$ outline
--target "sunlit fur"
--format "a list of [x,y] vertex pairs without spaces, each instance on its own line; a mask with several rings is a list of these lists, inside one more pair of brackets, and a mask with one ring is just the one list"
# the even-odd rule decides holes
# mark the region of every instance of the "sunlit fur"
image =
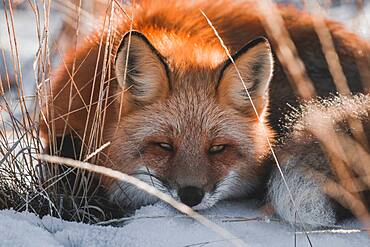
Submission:
[[[263,17],[252,1],[202,1],[142,0],[139,5],[123,6],[129,16],[134,16],[132,46],[127,77],[128,81],[124,82],[126,44],[123,38],[127,36],[132,22],[124,15],[115,17],[110,46],[106,48],[107,28],[99,29],[82,44],[76,52],[72,49],[64,58],[64,63],[54,71],[50,81],[50,95],[46,98],[40,97],[43,101],[43,116],[40,121],[40,135],[51,142],[50,136],[61,136],[64,132],[85,138],[84,145],[111,142],[110,146],[99,154],[99,159],[96,163],[130,174],[140,173],[146,169],[160,179],[162,190],[174,191],[184,186],[196,186],[204,189],[206,196],[196,208],[207,208],[223,198],[247,195],[264,184],[269,170],[263,162],[269,153],[266,134],[273,143],[276,136],[284,136],[284,129],[280,125],[285,113],[297,104],[297,97],[278,59],[273,60],[276,42],[267,35],[260,21]],[[320,95],[326,95],[335,90],[319,41],[315,33],[310,15],[290,7],[280,7],[279,11],[313,82]],[[362,91],[361,80],[355,61],[367,61],[370,50],[367,42],[348,32],[340,25],[331,21],[326,21],[352,91]],[[131,204],[122,191],[128,193],[134,208],[156,200],[131,187],[108,178],[104,178],[103,183],[111,195],[112,200],[119,204]],[[232,64],[200,10],[204,11],[219,33],[234,58],[260,117],[259,121]],[[208,151],[211,146],[218,144],[228,145],[223,153],[211,155]],[[268,37],[269,41],[261,39],[252,47],[243,48],[249,42],[261,36]],[[173,151],[164,150],[156,144],[163,142],[173,145]],[[152,183],[151,175],[137,175],[145,181]],[[78,70],[71,79],[74,56]],[[102,75],[104,58],[108,58],[106,73]],[[93,147],[84,149],[86,154],[95,151]],[[109,51],[108,57],[102,54],[105,50]]]

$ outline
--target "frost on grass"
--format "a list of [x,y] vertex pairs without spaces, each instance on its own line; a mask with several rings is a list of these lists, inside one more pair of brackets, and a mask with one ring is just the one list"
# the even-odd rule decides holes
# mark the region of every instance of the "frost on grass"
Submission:
[[325,124],[329,123],[337,126],[344,123],[348,119],[352,119],[367,120],[370,109],[370,95],[358,94],[358,95],[344,96],[334,96],[324,99],[317,99],[309,101],[301,105],[300,109],[293,109],[290,115],[286,115],[287,123],[284,127],[295,135],[306,135],[308,131],[309,133],[311,128],[315,128],[326,127],[319,124],[325,125]]
[[[342,167],[342,160],[346,162],[351,172],[360,176],[368,169],[368,161],[366,157],[355,159],[351,157],[359,154],[359,144],[355,144],[351,137],[364,125],[364,132],[368,134],[368,114],[370,110],[370,96],[361,94],[348,96],[333,96],[327,99],[316,99],[305,103],[298,109],[294,109],[291,114],[287,116],[288,124],[285,126],[290,133],[282,140],[276,151],[285,180],[281,176],[277,169],[273,172],[269,184],[269,191],[268,196],[278,215],[293,224],[307,228],[323,227],[333,225],[347,213],[341,207],[349,208],[355,216],[357,211],[349,205],[354,202],[341,199],[338,203],[334,194],[327,190],[327,184],[333,182],[343,185],[341,179],[345,174]],[[363,189],[364,199],[364,204],[369,203],[365,200],[368,189]]]

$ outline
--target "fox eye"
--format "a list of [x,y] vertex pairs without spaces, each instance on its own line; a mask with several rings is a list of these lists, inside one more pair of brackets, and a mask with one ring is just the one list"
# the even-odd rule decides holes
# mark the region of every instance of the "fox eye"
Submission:
[[158,146],[167,151],[171,151],[171,153],[174,149],[172,145],[168,143],[160,142],[155,144],[159,145]]
[[216,154],[220,153],[224,151],[226,147],[226,145],[213,145],[215,146],[211,146],[209,149],[209,153],[212,154]]

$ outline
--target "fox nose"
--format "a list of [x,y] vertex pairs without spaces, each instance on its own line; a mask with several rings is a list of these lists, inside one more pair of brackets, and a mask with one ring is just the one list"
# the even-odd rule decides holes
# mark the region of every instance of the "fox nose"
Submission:
[[200,204],[204,196],[204,191],[201,189],[197,187],[190,186],[186,186],[186,187],[181,188],[178,190],[178,194],[182,203],[186,204],[187,206],[192,207],[197,205]]

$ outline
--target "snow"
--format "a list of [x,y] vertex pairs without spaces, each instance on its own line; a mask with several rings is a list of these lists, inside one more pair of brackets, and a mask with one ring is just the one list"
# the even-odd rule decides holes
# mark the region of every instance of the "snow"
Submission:
[[[158,204],[141,208],[136,214],[123,222],[119,223],[119,227],[90,225],[80,223],[63,221],[46,215],[41,219],[35,215],[27,212],[19,213],[12,210],[6,210],[0,211],[0,246],[27,246],[31,247],[50,246],[84,247],[101,246],[165,246],[192,246],[196,247],[205,246],[209,247],[224,246],[232,246],[229,242],[193,220],[183,215],[166,205],[159,203]],[[222,202],[214,208],[201,213],[231,232],[245,242],[247,246],[294,246],[294,228],[274,218],[267,218],[258,210],[255,201],[241,201],[239,202]],[[331,230],[320,230],[308,232],[313,246],[370,246],[370,239],[366,232],[360,230],[359,224],[354,220],[345,223],[340,229],[335,228]],[[301,231],[296,233],[296,246],[309,246],[307,239]]]
[[[37,35],[36,23],[37,25],[35,14],[27,9],[15,10],[13,20],[18,54],[20,61],[25,95],[34,95],[35,87],[35,79],[33,63],[40,45]],[[6,17],[4,13],[0,13],[0,49],[4,49],[6,56],[8,71],[8,73],[13,74],[13,66],[11,60],[12,55],[7,23]],[[53,11],[50,18],[49,36],[52,37],[56,36],[61,27],[61,15]],[[40,23],[40,28],[43,29],[43,11],[40,11],[40,19],[42,20]],[[8,13],[8,22],[11,23],[9,10]],[[4,72],[2,66],[0,66],[0,72]],[[0,12],[4,12],[3,11],[0,3]],[[13,32],[11,28],[9,32]],[[54,42],[53,38],[50,42]],[[16,58],[16,53],[13,54]]]

